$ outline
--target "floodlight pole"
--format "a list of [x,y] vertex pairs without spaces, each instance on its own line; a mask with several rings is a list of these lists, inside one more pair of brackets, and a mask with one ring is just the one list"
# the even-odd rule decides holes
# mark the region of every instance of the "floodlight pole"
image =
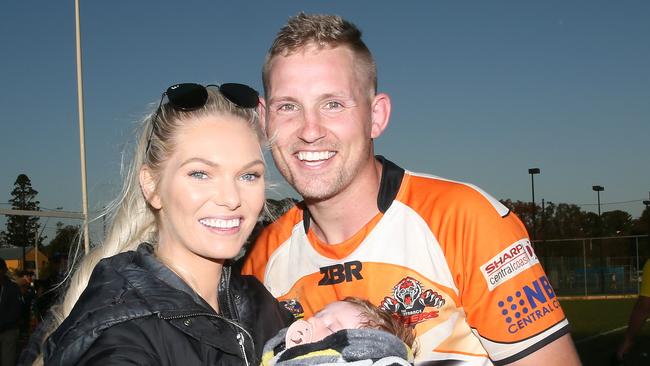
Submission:
[[[601,214],[600,191],[604,191],[604,187],[599,185],[595,185],[591,187],[593,191],[597,192],[598,216],[598,235],[602,235],[602,225]],[[603,247],[603,243],[601,240],[600,245],[600,265],[602,269],[604,266]],[[605,292],[605,273],[601,269],[601,292]]]
[[83,87],[82,70],[81,45],[79,6],[79,0],[75,0],[76,44],[77,87],[79,124],[80,148],[81,182],[82,188],[82,205],[83,223],[84,245],[84,250],[86,254],[89,252],[89,239],[88,216],[88,201],[87,197],[85,149],[84,116]]
[[597,197],[598,213],[599,218],[601,215],[600,191],[604,191],[604,187],[599,185],[594,185],[593,187],[592,185],[592,190],[596,191],[597,193]]
[[[636,275],[638,276],[641,269],[640,265],[639,256],[639,239],[637,236],[636,241]],[[650,206],[650,199],[648,200],[644,200],[642,201],[646,208],[647,211]],[[647,231],[648,229],[647,235],[647,239],[650,240],[650,221],[649,219],[647,226]],[[641,285],[640,281],[636,281],[637,285],[637,293],[640,293],[640,289]],[[649,199],[650,197],[650,191],[649,193]]]
[[[650,206],[650,200],[643,200],[643,203],[645,206],[646,211]],[[648,240],[650,240],[650,220],[648,220]],[[648,192],[648,196],[650,196],[650,192]]]
[[532,210],[532,239],[535,240],[536,238],[536,205],[535,201],[534,180],[534,175],[536,174],[540,174],[540,169],[538,168],[531,168],[527,170],[531,177],[532,202],[533,205]]

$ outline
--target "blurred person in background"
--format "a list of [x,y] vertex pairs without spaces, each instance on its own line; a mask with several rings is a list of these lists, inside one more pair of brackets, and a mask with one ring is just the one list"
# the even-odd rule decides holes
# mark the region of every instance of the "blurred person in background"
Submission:
[[[637,300],[633,308],[623,340],[618,349],[616,355],[617,360],[619,364],[626,364],[624,363],[635,344],[635,339],[645,324],[650,314],[650,259],[647,259],[643,267],[640,292]],[[645,351],[646,354],[650,352],[647,348]]]
[[7,276],[8,269],[5,260],[0,257],[0,366],[14,366],[15,364],[19,331],[18,327],[20,318],[21,308],[20,293],[19,286]]

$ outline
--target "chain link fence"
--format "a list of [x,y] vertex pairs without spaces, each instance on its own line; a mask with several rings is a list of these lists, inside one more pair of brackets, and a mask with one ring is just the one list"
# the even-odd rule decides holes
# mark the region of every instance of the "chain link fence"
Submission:
[[639,293],[642,270],[645,261],[650,259],[650,241],[647,234],[635,236],[605,237],[574,239],[566,239],[534,241],[535,250],[558,296],[586,296],[621,295],[635,295]]

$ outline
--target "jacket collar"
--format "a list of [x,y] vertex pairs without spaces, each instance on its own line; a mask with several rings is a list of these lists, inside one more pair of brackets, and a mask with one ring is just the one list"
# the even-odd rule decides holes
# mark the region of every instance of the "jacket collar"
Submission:
[[[63,360],[73,361],[80,357],[103,331],[110,326],[134,319],[151,316],[156,316],[167,320],[177,328],[192,337],[229,353],[238,353],[238,346],[232,339],[224,339],[224,334],[232,334],[223,327],[233,328],[226,319],[230,315],[220,316],[178,276],[155,257],[153,246],[148,243],[141,243],[136,251],[123,252],[112,257],[104,259],[97,264],[86,288],[70,314],[48,339],[45,354],[46,360],[57,362]],[[191,323],[197,326],[188,327],[183,321],[196,316],[206,316],[208,321]],[[229,284],[222,284],[225,288]]]
[[[145,270],[159,280],[176,290],[181,291],[186,294],[196,303],[208,308],[210,308],[206,301],[202,298],[184,281],[175,273],[159,260],[155,255],[154,248],[152,244],[146,242],[140,244],[137,250],[138,256],[135,256],[135,264]],[[147,283],[139,283],[138,278],[130,280],[136,288],[141,288],[150,285],[149,279],[140,278]],[[151,304],[153,308],[159,301],[157,292],[150,295],[157,299]]]

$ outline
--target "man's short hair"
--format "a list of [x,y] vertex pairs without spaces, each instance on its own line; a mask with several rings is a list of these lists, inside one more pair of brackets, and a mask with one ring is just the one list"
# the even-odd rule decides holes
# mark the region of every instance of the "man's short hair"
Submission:
[[8,268],[4,259],[2,258],[0,258],[0,271],[6,272],[8,269]]
[[264,88],[267,95],[270,88],[269,81],[270,65],[273,58],[278,55],[287,56],[313,44],[320,49],[328,48],[347,47],[352,50],[358,62],[357,71],[365,77],[373,91],[377,91],[377,75],[375,61],[370,51],[361,38],[362,32],[352,23],[336,15],[306,14],[302,12],[290,18],[285,26],[281,28],[267,54],[262,73]]

